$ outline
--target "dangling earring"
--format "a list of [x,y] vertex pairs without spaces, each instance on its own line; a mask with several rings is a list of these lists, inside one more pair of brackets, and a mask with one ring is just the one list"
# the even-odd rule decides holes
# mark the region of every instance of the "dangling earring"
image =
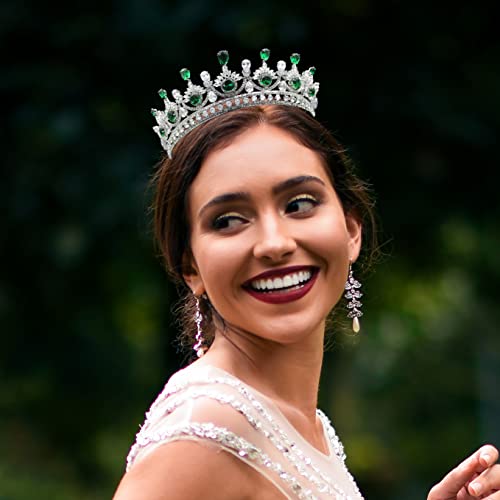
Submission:
[[353,331],[357,334],[360,330],[360,324],[359,319],[364,313],[359,309],[363,304],[358,300],[363,294],[358,290],[361,288],[361,284],[353,277],[352,262],[349,262],[349,273],[347,281],[345,285],[345,298],[349,301],[347,305],[349,311],[347,316],[353,319],[352,326]]
[[203,331],[201,325],[203,318],[200,308],[200,303],[199,298],[195,295],[196,305],[195,319],[197,327],[197,332],[195,338],[196,342],[193,348],[196,353],[198,358],[204,355],[203,342],[204,341],[203,336]]

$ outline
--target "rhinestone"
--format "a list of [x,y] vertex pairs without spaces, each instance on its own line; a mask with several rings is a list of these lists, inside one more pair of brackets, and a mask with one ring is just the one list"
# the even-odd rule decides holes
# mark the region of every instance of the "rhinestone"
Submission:
[[177,122],[177,116],[175,112],[174,111],[171,111],[167,112],[167,120],[172,124]]
[[262,61],[267,61],[269,58],[270,54],[270,50],[266,48],[265,48],[260,51],[260,56]]
[[277,64],[277,68],[279,72],[284,72],[286,68],[286,62],[282,60],[279,60]]
[[260,78],[259,83],[263,86],[265,87],[269,86],[272,82],[272,77],[269,75],[264,75]]
[[180,70],[180,74],[182,78],[182,79],[186,81],[190,79],[190,71],[186,68],[184,68]]
[[159,96],[163,99],[167,98],[167,94],[166,90],[162,89],[161,88],[158,92]]
[[228,92],[233,91],[236,85],[235,81],[230,79],[226,79],[222,84],[222,88],[224,92]]
[[205,71],[202,71],[200,74],[200,78],[201,78],[203,82],[208,82],[210,80],[210,76],[209,72]]
[[156,109],[152,108],[151,111],[151,113],[153,117],[157,116],[158,111]]
[[217,57],[219,62],[222,66],[227,64],[227,63],[229,59],[229,55],[227,50],[222,50],[217,53]]
[[214,102],[217,100],[217,96],[214,91],[210,91],[208,94],[208,100],[213,103]]
[[194,94],[190,96],[189,100],[190,104],[194,106],[198,106],[201,102],[202,100],[202,96],[199,94]]
[[316,68],[314,67],[310,67],[309,69],[309,73],[314,76],[315,72],[316,72]]
[[308,93],[309,97],[314,97],[316,94],[316,89],[314,87],[310,87],[312,88],[309,88]]
[[159,132],[161,136],[165,136],[166,134],[166,130],[164,128],[160,128],[159,131]]
[[175,100],[179,100],[181,98],[181,94],[179,90],[175,89],[172,92],[172,94]]
[[301,86],[301,82],[300,78],[294,78],[294,79],[290,81],[290,83],[291,87],[295,90],[298,90]]
[[219,111],[223,111],[223,107],[220,103],[217,107],[218,112]]
[[247,82],[245,85],[245,90],[247,93],[251,93],[253,91],[254,87],[253,83],[251,82]]
[[295,65],[299,63],[300,59],[300,55],[297,53],[293,53],[290,57],[290,61]]
[[239,100],[241,99],[237,98],[235,100],[235,104],[238,105],[239,105],[241,101]]

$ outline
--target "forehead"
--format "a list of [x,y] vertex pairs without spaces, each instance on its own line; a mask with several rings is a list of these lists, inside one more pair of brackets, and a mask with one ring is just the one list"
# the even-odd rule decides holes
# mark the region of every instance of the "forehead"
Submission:
[[270,190],[273,185],[295,176],[308,175],[319,177],[327,185],[331,185],[330,181],[322,160],[319,154],[303,145],[292,135],[277,127],[266,124],[259,124],[240,134],[225,147],[211,152],[204,161],[199,172],[191,186],[189,196],[190,202],[195,204],[202,203],[208,198],[227,192],[261,190]]

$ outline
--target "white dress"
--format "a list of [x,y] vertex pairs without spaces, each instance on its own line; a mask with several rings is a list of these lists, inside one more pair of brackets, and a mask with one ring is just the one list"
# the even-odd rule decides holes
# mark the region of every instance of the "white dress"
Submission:
[[329,420],[321,410],[316,411],[322,423],[328,445],[328,454],[322,453],[305,440],[291,424],[272,400],[226,371],[211,365],[193,364],[177,372],[171,377],[146,414],[146,418],[127,457],[127,471],[158,446],[177,440],[192,440],[227,451],[253,468],[267,478],[288,499],[313,499],[358,500],[363,498],[345,463],[343,446]]

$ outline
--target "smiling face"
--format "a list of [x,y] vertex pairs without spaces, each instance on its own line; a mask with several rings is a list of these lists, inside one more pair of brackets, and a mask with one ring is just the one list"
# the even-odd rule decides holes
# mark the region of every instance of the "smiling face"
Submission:
[[228,146],[212,151],[206,158],[188,193],[188,214],[191,226],[191,256],[186,258],[188,269],[183,277],[196,295],[206,292],[215,309],[230,324],[250,332],[258,338],[285,344],[297,342],[314,334],[323,336],[325,318],[343,293],[350,260],[355,261],[359,253],[361,240],[361,228],[356,219],[345,214],[319,155],[301,144],[290,134],[275,126],[260,124],[240,134]]

